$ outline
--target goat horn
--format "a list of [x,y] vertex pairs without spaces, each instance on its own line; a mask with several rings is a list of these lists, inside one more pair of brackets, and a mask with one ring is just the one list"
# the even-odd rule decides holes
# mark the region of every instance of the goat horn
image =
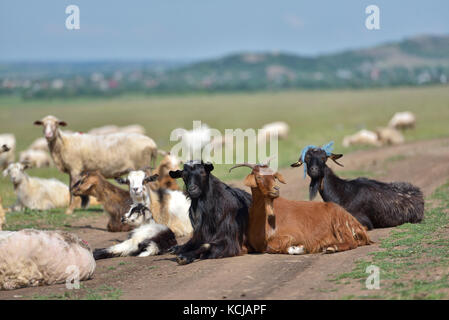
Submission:
[[234,169],[240,167],[248,167],[252,169],[254,169],[256,165],[249,164],[247,163],[242,163],[244,164],[240,164],[236,165],[229,169],[229,173],[230,172]]
[[331,160],[337,164],[338,165],[342,167],[344,167],[344,165],[342,165],[342,164],[338,162],[334,159],[331,158]]

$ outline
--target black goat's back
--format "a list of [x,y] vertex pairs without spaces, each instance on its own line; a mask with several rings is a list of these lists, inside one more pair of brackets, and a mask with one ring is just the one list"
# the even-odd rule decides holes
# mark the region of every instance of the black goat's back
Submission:
[[365,178],[359,178],[352,180],[343,180],[338,178],[329,170],[327,178],[324,184],[324,190],[320,192],[325,201],[331,201],[341,205],[343,207],[363,224],[369,228],[384,228],[397,226],[408,222],[413,223],[418,223],[424,218],[424,199],[421,190],[412,184],[404,182],[399,182],[387,183]]

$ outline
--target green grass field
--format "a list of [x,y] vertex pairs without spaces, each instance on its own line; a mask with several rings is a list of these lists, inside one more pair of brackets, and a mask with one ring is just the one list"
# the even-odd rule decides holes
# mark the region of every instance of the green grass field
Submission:
[[347,296],[342,298],[349,299],[447,299],[449,290],[449,277],[448,273],[449,263],[449,235],[447,231],[449,224],[449,185],[447,184],[437,189],[427,201],[425,217],[422,223],[416,224],[407,223],[398,227],[387,237],[380,242],[380,250],[369,254],[366,258],[356,261],[356,266],[352,272],[347,273],[336,276],[333,280],[340,284],[344,281],[359,281],[363,289],[367,275],[365,271],[369,265],[375,265],[381,269],[381,283],[380,290],[371,291],[367,290],[365,295],[359,296]]
[[[296,160],[302,147],[308,144],[322,144],[332,140],[336,141],[335,151],[342,153],[353,151],[355,148],[343,149],[341,143],[343,136],[354,133],[362,128],[373,129],[379,126],[386,126],[393,114],[398,111],[410,110],[418,116],[417,129],[406,133],[406,141],[449,136],[449,91],[447,86],[434,87],[341,91],[292,91],[273,93],[168,96],[164,97],[136,96],[126,96],[110,99],[88,99],[23,101],[15,97],[0,97],[0,133],[15,133],[18,152],[27,148],[32,141],[42,135],[42,128],[33,126],[34,121],[48,114],[52,114],[68,122],[67,130],[86,131],[91,128],[109,124],[124,125],[138,123],[145,127],[148,135],[154,139],[160,148],[167,150],[174,144],[169,142],[169,134],[174,128],[183,127],[191,130],[193,120],[201,120],[209,125],[222,131],[227,128],[259,128],[266,123],[279,120],[285,121],[290,125],[291,131],[288,139],[279,142],[279,162],[281,167],[285,167]],[[5,205],[9,205],[15,200],[11,184],[7,179],[1,178],[0,183],[0,193],[4,199]],[[215,175],[224,180],[243,178],[244,172],[237,170],[227,174],[228,165],[216,166]],[[29,174],[44,177],[56,177],[67,183],[68,177],[53,169],[31,169]]]

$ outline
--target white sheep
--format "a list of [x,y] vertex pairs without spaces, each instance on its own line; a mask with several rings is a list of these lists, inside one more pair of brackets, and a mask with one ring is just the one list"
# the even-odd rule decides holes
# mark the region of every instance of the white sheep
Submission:
[[77,280],[81,281],[90,279],[94,272],[96,266],[91,249],[87,243],[74,234],[62,231],[45,231],[30,229],[26,229],[16,232],[4,231],[0,232],[0,290],[10,290],[25,287],[30,287],[55,284],[60,283],[70,283]]
[[[13,134],[0,134],[0,147],[2,147],[2,152],[0,152],[0,169],[3,169],[7,167],[10,163],[14,162],[15,156],[16,140]],[[8,148],[4,149],[3,148],[4,144]]]
[[107,134],[118,133],[119,131],[119,127],[115,125],[105,125],[107,126],[97,127],[99,128],[94,128],[88,131],[87,133],[93,135],[103,135]]
[[122,218],[122,222],[136,228],[129,233],[128,239],[120,243],[107,248],[95,249],[94,254],[95,260],[123,256],[134,256],[143,257],[160,254],[166,251],[177,244],[175,234],[166,226],[155,222],[149,209],[142,204],[139,204],[132,207]]
[[37,138],[28,148],[28,150],[38,150],[40,151],[49,152],[47,140],[45,138],[41,137],[39,138]]
[[264,138],[269,139],[271,133],[277,133],[279,139],[286,139],[288,136],[289,131],[289,127],[287,123],[281,121],[277,121],[277,122],[270,123],[263,126],[259,131],[258,135],[258,139],[259,141]]
[[378,138],[378,135],[374,132],[367,130],[364,129],[352,135],[344,137],[342,145],[345,147],[348,147],[352,145],[364,145],[381,146],[381,143]]
[[49,209],[66,207],[68,205],[70,197],[68,186],[56,179],[44,179],[30,176],[23,171],[28,168],[26,164],[18,163],[11,163],[3,172],[3,176],[5,177],[9,176],[14,188],[17,198],[16,204],[10,209],[13,211],[20,211],[26,208],[34,210],[49,210]]
[[52,160],[50,154],[46,151],[30,149],[27,150],[23,151],[22,151],[19,156],[19,162],[23,163],[27,163],[30,167],[35,168],[39,168],[50,167],[52,163]]
[[122,127],[119,128],[120,132],[125,133],[133,133],[145,135],[146,133],[146,131],[144,127],[138,124],[132,124],[134,125],[130,125]]
[[133,133],[140,134],[144,135],[146,132],[145,128],[143,126],[136,124],[132,125],[130,125],[122,127],[119,127],[115,125],[108,125],[96,128],[91,129],[86,133],[93,135],[101,135],[117,133],[121,132],[124,133]]
[[411,112],[407,111],[405,112],[401,112],[395,113],[391,120],[390,121],[388,126],[391,128],[399,129],[403,129],[414,128],[416,124],[416,116]]
[[[130,171],[145,167],[152,163],[154,167],[157,156],[157,147],[154,141],[150,138],[146,136],[138,134],[133,134],[119,133],[104,135],[95,135],[75,133],[76,134],[66,134],[59,129],[60,126],[67,126],[66,122],[60,120],[53,116],[46,116],[41,120],[35,121],[35,125],[42,125],[45,137],[48,143],[49,148],[53,161],[58,169],[63,172],[69,174],[70,178],[70,187],[80,178],[80,174],[84,171],[93,171],[97,170],[106,178],[114,178]],[[69,208],[65,212],[70,215],[75,208],[75,204],[72,197]],[[86,205],[88,200],[83,197],[83,205]]]
[[185,196],[183,192],[177,190],[161,189],[154,191],[146,185],[157,179],[159,175],[147,176],[146,171],[140,170],[129,172],[126,179],[119,178],[115,180],[119,183],[128,185],[131,198],[134,206],[141,204],[150,209],[152,216],[156,222],[167,226],[178,236],[185,236],[193,231],[189,216],[190,200]]
[[394,145],[403,144],[405,140],[404,137],[401,132],[396,129],[388,127],[384,128],[377,128],[376,131],[379,141],[384,145]]
[[3,200],[1,196],[0,197],[0,231],[2,231],[2,227],[6,222],[6,216],[5,211],[3,207]]

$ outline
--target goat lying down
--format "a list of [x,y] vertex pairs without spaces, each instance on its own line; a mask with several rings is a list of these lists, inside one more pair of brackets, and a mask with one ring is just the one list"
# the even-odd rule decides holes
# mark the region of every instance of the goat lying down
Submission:
[[94,272],[96,265],[90,248],[88,244],[75,235],[64,231],[46,231],[30,229],[25,229],[17,232],[5,231],[0,232],[0,289],[9,290],[20,288],[56,284],[76,279],[83,280],[90,279]]
[[362,225],[344,209],[335,203],[328,203],[305,201],[293,201],[279,197],[279,188],[276,184],[276,180],[285,183],[281,174],[273,171],[266,165],[241,164],[232,168],[244,166],[251,168],[251,173],[245,178],[245,185],[251,188],[252,194],[252,203],[249,211],[248,234],[249,252],[284,254],[295,254],[316,253],[320,252],[331,253],[353,249],[363,245],[368,245],[372,243]]
[[403,182],[386,183],[366,178],[359,178],[352,180],[341,179],[325,164],[329,158],[341,166],[337,161],[343,154],[333,154],[331,151],[333,142],[321,148],[313,146],[304,148],[298,161],[290,166],[297,167],[305,164],[305,171],[311,178],[309,189],[311,200],[319,192],[324,201],[337,203],[348,211],[361,223],[369,229],[392,227],[407,223],[418,223],[424,218],[424,202],[423,195],[420,189],[411,184]]
[[191,201],[189,215],[193,228],[192,237],[188,242],[180,246],[175,247],[170,251],[177,255],[177,262],[182,265],[190,263],[197,259],[213,259],[236,256],[247,252],[246,230],[248,219],[248,211],[251,201],[251,195],[240,189],[230,187],[211,174],[213,164],[194,160],[184,164],[184,170],[170,171],[170,176],[175,179],[182,178],[185,184],[187,194]]
[[132,200],[134,206],[138,204],[142,204],[149,208],[153,218],[156,222],[168,226],[174,232],[176,236],[184,236],[192,233],[192,226],[189,217],[190,200],[186,198],[183,192],[176,190],[161,188],[154,190],[150,187],[150,183],[157,183],[158,178],[158,174],[149,176],[146,171],[142,170],[130,171],[126,178],[117,178],[116,181],[121,184],[129,185],[129,194]]
[[137,204],[130,209],[122,218],[122,222],[136,228],[129,233],[128,239],[116,245],[107,248],[95,249],[94,252],[94,256],[95,260],[115,257],[134,256],[145,257],[160,254],[165,252],[170,248],[176,245],[177,243],[174,233],[167,227],[161,224],[156,223],[152,218],[150,210],[142,204]]

